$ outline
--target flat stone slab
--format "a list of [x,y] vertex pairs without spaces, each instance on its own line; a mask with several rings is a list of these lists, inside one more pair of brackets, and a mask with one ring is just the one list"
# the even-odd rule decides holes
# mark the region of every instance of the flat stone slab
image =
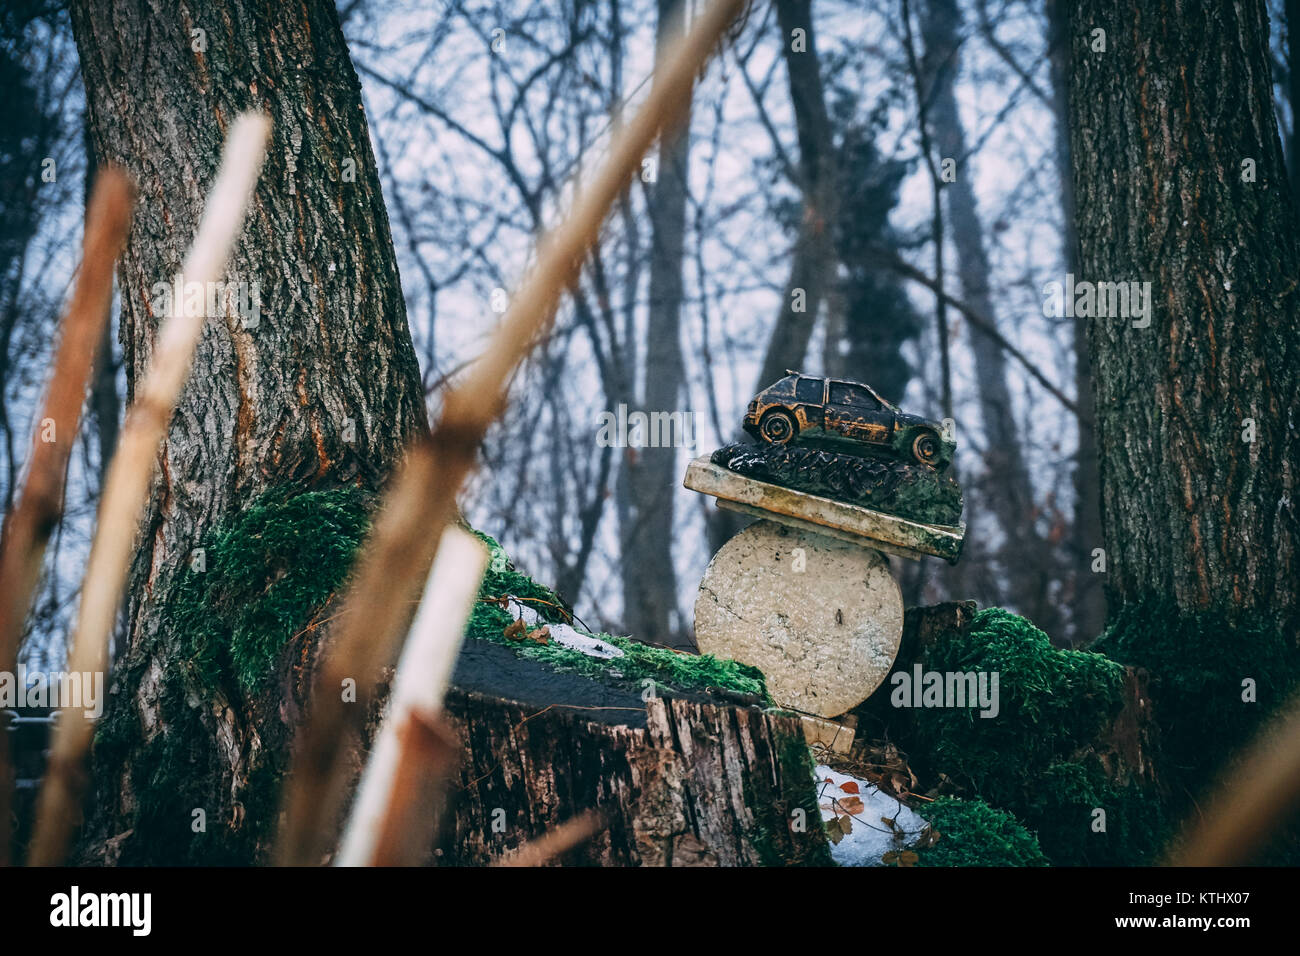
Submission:
[[684,487],[717,498],[720,507],[908,558],[939,557],[954,565],[960,557],[966,528],[964,523],[954,526],[924,524],[862,507],[794,490],[744,477],[715,464],[705,454],[689,463],[684,482]]
[[883,682],[893,664],[901,643],[903,615],[902,595],[883,555],[863,545],[769,521],[758,521],[729,540],[711,560],[698,591],[694,617],[696,642],[701,652],[753,665],[763,670],[771,696],[780,705],[817,717],[835,718],[861,703]]

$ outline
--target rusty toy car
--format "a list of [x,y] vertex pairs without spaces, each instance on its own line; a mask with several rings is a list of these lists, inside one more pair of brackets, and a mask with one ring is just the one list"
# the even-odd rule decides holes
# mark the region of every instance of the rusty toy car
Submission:
[[951,462],[956,443],[944,436],[944,427],[940,423],[904,412],[863,383],[808,376],[787,369],[787,375],[758,393],[750,403],[743,421],[743,428],[756,439],[774,445],[786,444],[801,436],[824,437],[861,443],[899,458],[911,458],[942,472]]

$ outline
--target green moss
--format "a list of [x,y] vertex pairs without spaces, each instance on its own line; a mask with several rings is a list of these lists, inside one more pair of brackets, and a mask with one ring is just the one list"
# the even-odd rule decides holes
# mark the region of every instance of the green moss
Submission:
[[245,691],[256,688],[283,647],[345,582],[360,544],[368,528],[367,496],[355,488],[297,493],[268,492],[204,539],[205,568],[186,567],[181,573],[168,610],[172,623],[188,646],[191,661],[203,684],[211,685],[229,672]]
[[1134,784],[1120,788],[1106,776],[1097,757],[1089,755],[1075,762],[1054,763],[1037,775],[1012,802],[1018,816],[1035,832],[1044,851],[1056,866],[1121,866],[1151,863],[1168,839],[1170,822],[1160,799],[1152,790]]
[[1050,865],[1036,838],[1013,815],[977,799],[963,800],[944,797],[921,808],[921,813],[940,836],[932,846],[918,851],[918,867],[1040,867]]
[[1123,667],[1100,654],[1056,649],[1044,633],[1023,618],[996,607],[977,612],[969,629],[933,645],[922,661],[927,670],[994,672],[999,674],[999,711],[996,717],[984,718],[976,708],[930,708],[911,711],[912,733],[917,750],[925,755],[935,769],[998,805],[1010,805],[1022,794],[1027,780],[1070,755],[1095,736],[1120,709]]
[[643,688],[647,679],[656,685],[681,691],[701,691],[710,688],[754,696],[770,703],[763,674],[760,669],[737,662],[705,655],[687,654],[643,644],[629,638],[601,633],[591,635],[622,649],[624,656],[605,661],[553,643],[544,645],[505,638],[504,631],[515,618],[500,602],[507,594],[536,609],[543,620],[552,623],[573,623],[572,613],[558,595],[517,571],[497,542],[488,535],[475,532],[489,546],[489,567],[467,630],[467,636],[508,645],[521,655],[560,669],[599,679],[616,678]]
[[[171,581],[167,611],[169,628],[130,651],[115,677],[116,692],[95,733],[95,761],[105,767],[128,767],[137,801],[129,814],[134,837],[123,845],[123,865],[181,864],[244,865],[254,861],[270,839],[284,767],[285,749],[266,741],[259,755],[250,755],[243,786],[237,794],[214,794],[205,789],[225,774],[203,714],[216,695],[247,695],[250,707],[277,706],[265,700],[266,681],[280,652],[343,585],[368,525],[369,495],[353,488],[295,493],[286,489],[266,493],[204,538],[204,567],[186,566]],[[163,657],[184,662],[161,673],[155,706],[164,717],[159,731],[147,735],[132,700],[152,661]],[[161,640],[180,642],[179,652],[158,647]],[[195,809],[205,812],[205,827],[196,830]],[[115,790],[100,792],[99,799],[119,799]]]
[[[1241,748],[1295,687],[1299,666],[1295,644],[1267,623],[1245,618],[1236,610],[1183,611],[1166,601],[1151,601],[1121,608],[1095,646],[1122,663],[1144,667],[1151,675],[1150,691],[1161,736],[1161,773],[1171,784],[1193,795],[1207,786],[1232,753]],[[1243,701],[1243,681],[1248,678],[1255,682],[1255,703]]]
[[[1099,653],[1056,649],[1045,634],[1025,619],[1001,609],[984,609],[976,614],[969,629],[934,644],[922,661],[927,670],[999,673],[999,714],[982,718],[976,708],[923,708],[910,712],[909,751],[930,773],[943,775],[990,804],[1010,811],[1036,834],[1044,853],[1054,865],[1117,865],[1149,862],[1167,835],[1167,818],[1159,798],[1138,785],[1120,787],[1110,781],[1089,746],[1122,708],[1123,665]],[[1105,831],[1096,829],[1096,809],[1105,811]]]

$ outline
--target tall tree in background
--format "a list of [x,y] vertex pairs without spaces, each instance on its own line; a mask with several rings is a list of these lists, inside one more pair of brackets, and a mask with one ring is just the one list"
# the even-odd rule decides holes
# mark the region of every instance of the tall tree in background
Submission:
[[1296,120],[1300,112],[1300,37],[1300,0],[1286,0],[1285,17],[1287,44],[1287,72],[1289,80],[1288,98],[1291,109],[1291,123],[1287,154],[1293,199],[1300,204],[1300,123]]
[[[269,5],[241,0],[197,0],[180,10],[163,0],[76,0],[72,14],[97,155],[130,169],[140,188],[134,224],[120,269],[122,340],[129,394],[147,366],[158,324],[156,284],[173,280],[195,231],[229,123],[243,109],[261,109],[275,122],[272,142],[243,232],[230,260],[228,279],[260,285],[260,319],[246,326],[237,313],[209,318],[162,453],[130,585],[125,650],[105,721],[129,741],[110,753],[96,746],[97,815],[87,830],[124,863],[193,860],[200,842],[189,826],[193,807],[204,807],[212,845],[253,847],[252,834],[267,827],[266,806],[251,811],[250,780],[264,772],[283,748],[286,703],[259,711],[241,686],[197,686],[183,635],[168,616],[182,566],[208,533],[269,488],[354,486],[374,490],[385,480],[413,429],[426,421],[394,254],[357,81],[331,0]],[[195,781],[190,793],[168,793],[157,777],[169,768]]]
[[917,369],[906,359],[905,346],[919,337],[923,323],[896,274],[878,266],[878,247],[897,248],[898,238],[889,224],[889,215],[898,204],[898,188],[907,172],[907,164],[882,158],[876,144],[876,126],[846,122],[839,144],[840,220],[836,225],[836,243],[845,273],[840,297],[844,305],[844,320],[839,326],[839,338],[827,328],[826,374],[867,382],[892,402],[901,401]]
[[766,386],[785,374],[785,369],[802,366],[821,305],[831,291],[838,263],[834,245],[834,225],[838,217],[837,181],[833,143],[820,62],[815,43],[810,2],[775,0],[782,52],[786,65],[799,149],[798,170],[804,203],[802,217],[793,253],[791,270],[775,325],[766,349],[756,389]]
[[[98,479],[101,489],[117,445],[120,415],[120,399],[117,386],[117,374],[119,367],[115,356],[111,321],[106,321],[103,328],[102,339],[96,354],[90,389],[89,406],[94,422],[99,455]],[[94,151],[93,138],[87,116],[83,128],[86,157],[85,197],[88,205],[98,161]]]
[[[672,413],[678,409],[685,387],[680,325],[683,296],[682,272],[688,190],[690,138],[689,115],[678,130],[666,130],[658,147],[657,180],[650,191],[648,206],[652,229],[644,375],[643,408],[648,413]],[[623,466],[628,469],[629,512],[621,528],[625,628],[641,639],[675,644],[676,578],[672,557],[673,501],[678,483],[676,447],[627,448]],[[681,0],[658,0],[656,61],[686,29]]]
[[43,160],[60,131],[59,116],[47,112],[36,91],[36,78],[15,51],[26,21],[15,11],[9,11],[0,22],[0,85],[6,92],[0,107],[0,430],[3,434],[5,475],[3,506],[7,509],[13,502],[20,468],[15,452],[26,436],[14,434],[18,424],[11,420],[9,391],[14,380],[15,338],[24,315],[31,311],[31,303],[23,299],[22,292],[34,263],[30,246],[40,218],[38,196],[40,190]]
[[1300,632],[1300,427],[1300,348],[1295,333],[1300,317],[1300,237],[1272,104],[1266,11],[1262,0],[1232,4],[1179,4],[1157,0],[1079,0],[1070,21],[1072,151],[1083,279],[1151,282],[1150,326],[1142,329],[1125,317],[1093,316],[1087,329],[1092,350],[1110,612],[1121,648],[1133,662],[1148,664],[1171,693],[1170,670],[1182,667],[1184,692],[1200,694],[1163,726],[1166,744],[1192,756],[1203,746],[1194,714],[1224,700],[1223,713],[1257,712],[1240,704],[1242,679],[1283,683],[1281,669]]
[[[1008,383],[1006,361],[1000,344],[976,327],[970,333],[985,446],[984,460],[990,476],[986,495],[1005,537],[1003,560],[1010,602],[1050,634],[1060,634],[1060,614],[1048,585],[1052,575],[1051,559],[1035,526],[1035,502]],[[944,187],[963,298],[979,315],[997,321],[989,285],[991,270],[973,189],[974,175],[968,161],[968,148],[954,92],[959,70],[962,14],[956,0],[927,0],[922,6],[921,33],[925,49],[923,69],[935,144],[942,158],[956,161],[956,178]]]
[[[832,295],[839,262],[834,243],[835,224],[839,218],[838,176],[831,128],[819,55],[815,42],[811,0],[775,0],[782,56],[785,62],[799,148],[797,171],[802,202],[790,269],[774,325],[767,342],[755,392],[782,377],[787,369],[803,367],[822,303]],[[710,549],[715,552],[748,522],[733,512],[717,509],[710,513],[707,531]]]
[[[1090,641],[1098,635],[1104,623],[1105,602],[1101,576],[1092,571],[1092,550],[1102,546],[1099,475],[1093,397],[1091,357],[1087,342],[1087,317],[1076,316],[1073,325],[1078,442],[1074,476],[1075,506],[1070,549],[1074,566],[1070,578],[1074,583],[1074,634],[1076,641]],[[1079,275],[1079,256],[1069,127],[1069,68],[1071,49],[1066,0],[1046,0],[1046,12],[1051,106],[1055,122],[1055,153],[1061,192],[1063,256],[1067,273]]]
[[845,272],[837,298],[843,303],[843,322],[827,330],[826,374],[868,382],[887,398],[900,402],[916,371],[905,356],[905,346],[919,337],[923,323],[896,274],[878,265],[880,247],[896,249],[900,242],[888,219],[898,203],[899,189],[908,170],[905,162],[881,157],[876,142],[885,111],[879,108],[864,122],[856,118],[861,98],[828,79],[828,85],[834,85],[832,124],[837,130],[836,167],[839,216],[835,228],[835,246]]

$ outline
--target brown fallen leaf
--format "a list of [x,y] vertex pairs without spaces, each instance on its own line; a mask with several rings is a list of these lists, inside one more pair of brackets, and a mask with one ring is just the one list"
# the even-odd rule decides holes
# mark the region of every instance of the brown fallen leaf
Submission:
[[856,794],[860,793],[859,784],[855,781],[848,781],[840,785],[841,790],[847,793]]
[[847,834],[852,832],[853,825],[851,816],[846,815],[844,816],[838,817],[840,828],[843,834]]
[[860,814],[865,808],[863,801],[858,796],[850,796],[844,798],[839,801],[841,807],[849,814]]
[[549,643],[549,639],[550,635],[549,626],[544,625],[535,629],[527,634],[527,639],[534,642],[545,645]]
[[506,626],[503,633],[506,638],[512,640],[520,640],[524,638],[526,630],[526,626],[521,619],[517,619],[507,626]]

